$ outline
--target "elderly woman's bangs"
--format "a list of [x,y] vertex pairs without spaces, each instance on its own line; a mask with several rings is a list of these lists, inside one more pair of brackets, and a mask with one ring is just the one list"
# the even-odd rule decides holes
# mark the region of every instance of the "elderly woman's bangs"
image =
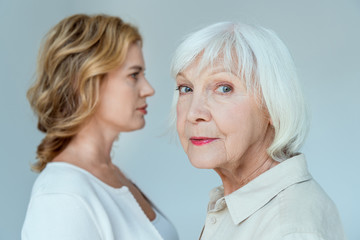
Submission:
[[223,34],[229,36],[220,36],[220,38],[213,41],[208,44],[204,49],[201,60],[199,64],[199,69],[202,70],[207,67],[213,68],[218,65],[222,65],[225,71],[230,72],[240,77],[243,82],[249,90],[251,90],[255,79],[253,79],[254,74],[256,74],[256,61],[254,57],[253,52],[243,39],[237,39],[234,32],[228,33]]
[[222,65],[225,71],[230,72],[240,77],[248,90],[252,92],[255,88],[256,84],[256,59],[252,50],[245,38],[241,34],[238,26],[231,23],[222,23],[220,24],[216,24],[211,27],[198,32],[189,37],[180,45],[176,52],[172,62],[171,73],[174,78],[192,64],[198,61],[197,71],[199,73],[208,67],[212,68],[218,65]]

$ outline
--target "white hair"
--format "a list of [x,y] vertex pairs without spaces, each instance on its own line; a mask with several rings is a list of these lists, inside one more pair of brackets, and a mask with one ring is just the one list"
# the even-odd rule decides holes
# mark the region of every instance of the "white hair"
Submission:
[[[201,58],[198,65],[199,72],[206,67],[222,61],[225,69],[233,71],[243,80],[248,92],[254,94],[259,100],[260,107],[265,107],[269,113],[275,132],[274,140],[266,152],[275,160],[282,161],[296,154],[305,140],[309,126],[308,112],[297,76],[292,58],[287,48],[274,32],[262,27],[230,22],[221,22],[209,26],[189,35],[176,50],[171,67],[171,73],[173,78],[183,71],[197,59]],[[172,125],[176,120],[175,112],[178,96],[176,92],[173,99],[172,117]]]

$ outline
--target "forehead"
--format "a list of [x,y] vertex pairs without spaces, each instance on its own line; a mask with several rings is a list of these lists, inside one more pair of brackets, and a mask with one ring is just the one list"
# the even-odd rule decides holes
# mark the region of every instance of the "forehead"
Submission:
[[137,44],[138,43],[134,43],[130,45],[127,53],[126,56],[124,63],[123,62],[124,67],[132,67],[133,64],[139,64],[143,65],[145,64],[144,62],[141,45]]
[[236,77],[238,77],[238,73],[233,69],[235,68],[230,66],[224,62],[223,58],[220,57],[210,62],[206,61],[205,62],[203,58],[199,57],[198,57],[184,69],[178,73],[177,78],[182,77],[189,79],[189,78],[193,78],[195,79],[202,76],[209,76],[218,74],[223,73],[227,73]]

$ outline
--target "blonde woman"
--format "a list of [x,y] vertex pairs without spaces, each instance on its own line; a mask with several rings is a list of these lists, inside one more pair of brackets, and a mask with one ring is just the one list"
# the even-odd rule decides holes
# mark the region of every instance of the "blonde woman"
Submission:
[[113,143],[117,138],[119,133],[137,130],[144,127],[147,110],[146,99],[154,94],[154,90],[144,76],[145,65],[142,53],[142,39],[136,28],[115,17],[103,15],[75,15],[64,19],[48,32],[39,56],[37,80],[28,92],[28,98],[33,109],[38,117],[38,128],[46,134],[37,150],[37,161],[32,170],[41,172],[34,185],[22,232],[22,239],[46,240],[67,239],[170,239],[178,239],[176,231],[173,226],[151,203],[111,160],[110,153]]

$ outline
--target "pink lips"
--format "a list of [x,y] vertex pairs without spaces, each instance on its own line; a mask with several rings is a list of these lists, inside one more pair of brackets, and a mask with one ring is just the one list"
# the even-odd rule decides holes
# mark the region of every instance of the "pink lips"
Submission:
[[142,107],[136,109],[138,110],[144,114],[145,116],[147,113],[147,109],[146,111],[147,105],[145,105]]
[[193,144],[197,146],[201,146],[212,142],[218,139],[219,138],[215,138],[201,137],[191,137],[190,140],[192,143]]

